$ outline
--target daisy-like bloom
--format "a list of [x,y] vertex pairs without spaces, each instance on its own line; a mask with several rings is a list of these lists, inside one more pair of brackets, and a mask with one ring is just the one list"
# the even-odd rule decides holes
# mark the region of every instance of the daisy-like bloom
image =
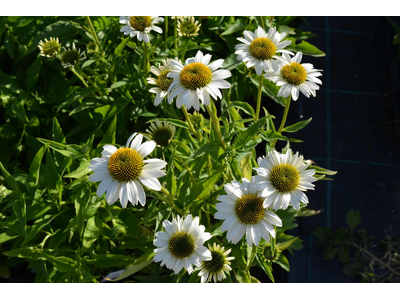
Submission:
[[270,243],[264,243],[263,242],[257,250],[257,252],[258,256],[268,264],[270,264],[274,263],[280,258],[281,250],[280,250],[276,247],[274,247],[274,254],[272,251],[272,247]]
[[170,124],[166,121],[164,121],[164,123],[161,122],[157,119],[155,123],[151,123],[150,128],[151,129],[146,129],[146,131],[149,135],[151,140],[155,141],[158,146],[162,147],[166,147],[169,145],[173,138],[176,130],[174,126]]
[[144,206],[146,202],[146,195],[142,185],[152,190],[161,191],[161,185],[157,178],[165,176],[165,171],[160,169],[165,167],[167,163],[161,159],[152,158],[144,160],[154,149],[157,144],[153,141],[149,141],[142,143],[143,135],[134,133],[129,138],[125,146],[118,149],[112,145],[107,145],[103,146],[102,157],[92,159],[90,163],[89,170],[96,172],[89,176],[89,180],[93,182],[101,182],[98,187],[97,192],[98,197],[105,193],[107,202],[110,206],[119,199],[123,208],[126,208],[129,200],[134,206],[139,203]]
[[76,43],[73,43],[73,47],[69,49],[65,49],[61,57],[61,62],[63,67],[66,68],[74,67],[78,62],[84,59],[83,54],[84,56],[84,50],[82,53],[80,49],[76,49],[75,44]]
[[292,94],[292,100],[297,100],[299,95],[299,90],[307,97],[316,96],[316,90],[319,90],[319,86],[315,83],[322,84],[321,80],[316,77],[322,76],[319,69],[314,69],[312,64],[308,63],[300,64],[302,57],[302,52],[298,52],[292,59],[287,53],[283,53],[282,62],[279,69],[275,72],[269,71],[263,76],[277,84],[276,85],[281,87],[278,93],[279,98],[280,96],[287,97]]
[[196,270],[200,270],[198,276],[201,276],[201,283],[209,282],[213,279],[215,283],[222,280],[226,279],[225,273],[229,273],[232,269],[230,266],[230,260],[234,260],[234,257],[228,257],[228,256],[232,249],[225,250],[225,248],[219,245],[214,242],[213,246],[209,245],[208,246],[212,256],[212,259],[209,261],[203,261],[201,267],[197,267]]
[[177,28],[179,36],[189,37],[196,36],[197,36],[200,29],[201,25],[193,16],[188,16],[190,17],[178,19],[178,23]]
[[121,28],[120,31],[121,32],[132,37],[138,36],[137,37],[139,41],[143,41],[147,43],[150,41],[149,34],[150,31],[153,30],[161,34],[163,32],[161,28],[154,25],[165,20],[161,17],[155,16],[121,16],[119,20],[120,24],[127,24]]
[[[155,66],[150,66],[150,72],[154,74],[158,78],[153,78],[151,77],[147,78],[147,82],[152,85],[157,86],[152,88],[149,91],[156,94],[155,100],[154,101],[154,105],[157,106],[161,103],[164,98],[168,93],[168,90],[174,79],[167,77],[172,68],[171,59],[162,59],[162,63]],[[174,59],[178,61],[178,57]],[[172,98],[171,100],[170,104],[172,102]]]
[[45,38],[45,42],[44,42],[41,40],[38,45],[39,50],[40,48],[41,56],[48,57],[53,57],[57,55],[60,52],[61,48],[61,43],[60,43],[58,38],[56,38],[50,37],[50,41]]
[[169,94],[167,99],[171,100],[177,96],[176,105],[179,109],[184,104],[188,110],[192,107],[198,111],[200,107],[199,99],[205,105],[210,105],[210,94],[213,99],[223,98],[220,89],[226,89],[231,87],[231,84],[225,80],[223,80],[231,76],[231,72],[227,70],[216,70],[221,67],[224,61],[223,59],[219,59],[211,63],[210,64],[211,56],[210,54],[203,55],[202,51],[198,51],[195,57],[188,58],[183,66],[181,62],[171,60],[172,69],[168,76],[174,79],[168,90]]
[[278,72],[279,66],[278,62],[281,57],[276,55],[278,53],[288,53],[293,54],[293,53],[283,49],[291,43],[291,41],[281,41],[286,35],[286,33],[278,33],[275,27],[269,29],[267,34],[262,27],[258,27],[254,33],[249,31],[243,31],[244,38],[236,38],[243,44],[237,44],[235,47],[235,54],[238,54],[237,60],[245,62],[248,68],[255,67],[257,76],[262,74],[263,70],[266,72],[271,69]]
[[278,215],[263,206],[265,199],[261,194],[255,183],[254,178],[250,181],[243,177],[242,182],[234,181],[223,186],[227,195],[221,195],[216,199],[222,202],[216,204],[217,211],[214,217],[224,221],[221,227],[221,231],[227,231],[227,240],[235,244],[240,241],[244,234],[246,234],[246,239],[249,246],[255,245],[258,246],[262,237],[266,241],[270,240],[270,236],[275,237],[276,235],[273,225],[282,227],[282,222]]
[[90,42],[86,45],[87,52],[90,53],[95,53],[99,51],[99,49],[96,43],[92,41]]
[[181,219],[178,215],[177,219],[173,218],[172,222],[166,220],[163,222],[163,226],[166,232],[158,231],[155,236],[154,244],[157,248],[153,251],[157,253],[154,257],[155,262],[161,262],[161,266],[166,265],[167,269],[172,269],[176,275],[184,267],[190,275],[194,271],[193,266],[201,267],[202,261],[207,261],[212,259],[211,252],[203,244],[212,237],[210,233],[205,232],[205,228],[203,225],[199,225],[199,217],[192,218],[192,215],[189,214],[185,219]]
[[312,176],[316,173],[314,169],[306,170],[309,164],[304,161],[304,157],[297,152],[294,156],[289,148],[285,154],[281,154],[276,151],[272,151],[268,153],[268,157],[260,157],[257,161],[259,167],[253,169],[259,174],[254,177],[258,186],[262,191],[261,195],[267,199],[264,202],[264,207],[272,208],[275,210],[281,209],[286,210],[290,203],[296,210],[300,209],[300,202],[307,204],[309,199],[304,192],[308,189],[314,190],[314,184],[311,183],[316,179]]

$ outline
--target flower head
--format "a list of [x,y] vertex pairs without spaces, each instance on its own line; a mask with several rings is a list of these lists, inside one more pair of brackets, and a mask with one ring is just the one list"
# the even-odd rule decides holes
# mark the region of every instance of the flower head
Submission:
[[[154,74],[156,78],[151,77],[147,78],[147,82],[152,85],[157,86],[152,88],[149,91],[156,94],[155,100],[154,101],[154,105],[157,106],[161,103],[164,98],[168,93],[168,89],[173,81],[173,79],[167,76],[172,68],[171,59],[162,59],[161,63],[156,66],[150,66],[150,72]],[[178,58],[175,58],[176,61],[179,61]],[[172,98],[171,100],[170,104],[172,102]]]
[[92,41],[90,42],[86,45],[87,54],[88,53],[95,53],[99,51],[99,49],[96,43]]
[[306,170],[309,164],[305,163],[303,156],[296,153],[294,156],[289,148],[285,154],[280,154],[276,151],[269,152],[267,157],[260,157],[257,161],[259,167],[253,169],[259,174],[255,176],[257,187],[262,190],[261,196],[265,197],[264,206],[269,208],[286,210],[290,203],[297,211],[300,207],[300,202],[307,204],[308,199],[304,192],[308,189],[315,189],[312,183],[316,179],[312,176],[316,173],[314,169]]
[[153,30],[161,34],[163,32],[161,28],[154,25],[165,20],[161,17],[155,16],[121,16],[119,20],[120,24],[127,24],[121,28],[120,31],[121,32],[132,37],[138,36],[137,37],[139,41],[143,41],[147,43],[150,42],[149,33],[152,29]]
[[203,261],[201,267],[197,267],[196,270],[200,270],[198,276],[201,276],[201,283],[209,282],[212,280],[216,283],[217,281],[221,281],[226,278],[225,273],[229,273],[232,269],[230,266],[230,260],[234,260],[234,257],[228,257],[228,256],[232,249],[225,250],[225,248],[219,245],[214,242],[213,246],[207,245],[211,253],[212,259],[208,261]]
[[177,28],[179,36],[189,37],[193,36],[197,36],[200,29],[201,25],[193,16],[188,16],[190,17],[178,19],[178,23]]
[[89,180],[95,182],[101,181],[96,192],[98,197],[105,193],[107,202],[110,206],[119,199],[123,208],[127,207],[128,201],[135,205],[140,204],[144,206],[146,202],[146,195],[142,185],[150,189],[158,191],[161,190],[161,184],[157,178],[165,176],[165,171],[160,169],[165,167],[167,163],[162,160],[154,158],[148,159],[143,159],[153,151],[156,145],[155,141],[149,141],[142,143],[143,136],[134,132],[129,138],[125,146],[118,149],[112,145],[104,145],[101,158],[95,158],[91,160],[89,170],[96,172],[89,176]]
[[281,250],[276,247],[274,247],[274,251],[272,251],[272,247],[270,243],[262,243],[258,249],[257,248],[257,253],[260,259],[264,260],[267,264],[271,264],[277,262],[275,261],[279,260],[281,254]]
[[50,41],[45,38],[45,42],[44,42],[41,40],[38,45],[39,50],[40,48],[41,56],[49,57],[53,57],[57,55],[60,52],[61,48],[61,43],[60,43],[58,38],[56,38],[50,37]]
[[275,55],[278,53],[293,53],[283,49],[291,43],[291,41],[282,41],[286,34],[286,33],[278,33],[275,27],[269,29],[267,34],[262,27],[258,27],[254,33],[249,31],[244,31],[244,38],[236,38],[243,43],[235,45],[235,54],[238,54],[237,60],[245,62],[248,68],[255,67],[257,75],[261,75],[264,70],[266,72],[272,69],[272,70],[276,71],[280,68],[278,63],[280,56]]
[[314,69],[312,64],[307,63],[301,64],[300,63],[302,59],[302,52],[298,52],[292,59],[288,54],[284,53],[282,57],[281,63],[279,68],[276,72],[272,71],[267,72],[264,76],[281,87],[278,93],[279,98],[280,96],[287,97],[292,94],[292,100],[298,100],[299,92],[300,91],[307,97],[316,96],[316,90],[319,90],[319,86],[315,83],[322,84],[321,80],[316,77],[323,75],[319,72],[323,70]]
[[212,237],[210,233],[205,232],[205,228],[203,225],[199,225],[199,217],[192,218],[192,215],[188,214],[186,218],[181,219],[179,216],[171,222],[167,220],[163,221],[163,225],[165,232],[160,231],[155,234],[154,246],[159,247],[153,251],[157,253],[154,257],[155,262],[161,262],[161,266],[166,265],[167,268],[173,270],[176,275],[179,271],[184,267],[190,275],[193,271],[193,265],[199,267],[201,266],[201,262],[211,260],[212,256],[210,251],[203,244]]
[[210,105],[210,94],[213,99],[223,98],[220,89],[230,88],[231,84],[225,80],[223,80],[231,76],[230,70],[216,70],[221,67],[224,61],[223,59],[219,59],[211,63],[210,64],[211,56],[210,54],[203,55],[202,51],[198,51],[195,57],[189,58],[186,60],[185,65],[177,61],[171,61],[172,69],[168,76],[174,79],[167,92],[170,92],[168,99],[172,101],[173,98],[177,96],[176,105],[179,109],[184,104],[188,110],[192,107],[199,111],[200,105],[199,100],[201,100],[203,105]]
[[266,241],[270,240],[270,235],[275,238],[276,234],[273,226],[282,226],[282,221],[276,214],[263,206],[265,198],[261,196],[261,191],[255,186],[254,178],[250,181],[243,177],[242,182],[234,181],[223,186],[227,195],[221,195],[216,199],[222,202],[216,204],[217,211],[214,217],[221,220],[225,220],[221,227],[221,231],[227,231],[227,240],[235,244],[240,241],[244,234],[246,234],[246,239],[249,246],[255,245],[258,246],[262,237]]
[[71,68],[75,66],[80,61],[84,59],[83,54],[84,56],[84,50],[82,53],[80,49],[76,49],[75,44],[76,43],[73,43],[73,47],[65,50],[62,54],[61,57],[61,62],[63,67],[66,68]]
[[176,131],[175,126],[174,126],[170,124],[166,121],[163,122],[165,123],[160,122],[158,119],[154,122],[156,123],[151,123],[150,128],[145,131],[149,133],[151,140],[155,141],[158,146],[163,147],[167,147],[171,142],[174,136]]

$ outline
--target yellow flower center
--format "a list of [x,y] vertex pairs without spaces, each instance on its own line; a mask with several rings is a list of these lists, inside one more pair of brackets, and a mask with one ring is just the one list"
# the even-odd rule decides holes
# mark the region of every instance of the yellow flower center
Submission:
[[60,47],[59,43],[55,40],[50,40],[43,44],[42,49],[42,53],[47,56],[53,56],[57,54],[60,50],[61,47]]
[[140,174],[144,166],[143,158],[137,151],[130,148],[121,148],[111,155],[108,164],[108,169],[112,177],[116,180],[120,182],[126,182],[135,180]]
[[78,51],[74,49],[68,49],[70,50],[66,50],[62,55],[62,57],[61,59],[63,63],[68,64],[74,65],[78,62],[80,55]]
[[263,199],[253,194],[248,194],[237,200],[235,207],[235,211],[238,218],[241,223],[246,224],[257,225],[264,216],[265,210],[263,206]]
[[194,240],[192,236],[185,232],[177,232],[170,237],[169,244],[169,250],[172,255],[176,258],[181,259],[188,257],[194,252],[195,248],[195,244]]
[[183,69],[180,73],[180,81],[183,86],[189,89],[194,90],[198,88],[202,88],[206,86],[211,82],[212,78],[212,73],[210,69],[205,65],[201,63],[194,62],[187,65]]
[[288,193],[294,191],[297,187],[299,183],[300,177],[299,173],[295,167],[289,164],[281,164],[276,166],[271,170],[270,177],[270,182],[279,192],[284,193]]
[[173,81],[173,79],[168,77],[167,76],[170,71],[171,70],[166,70],[162,72],[161,72],[157,79],[156,80],[157,86],[163,91],[167,91]]
[[204,265],[205,268],[210,272],[218,272],[222,270],[225,262],[225,259],[224,254],[218,251],[211,251],[212,259],[213,260],[207,261],[203,261]]
[[131,27],[138,31],[144,31],[146,28],[151,26],[151,22],[152,20],[150,16],[131,16],[129,22]]
[[305,68],[300,64],[294,62],[289,65],[285,65],[281,70],[281,74],[285,81],[292,85],[299,85],[304,82],[306,81],[307,75]]
[[261,38],[257,38],[253,40],[249,47],[249,50],[252,56],[259,60],[268,60],[272,58],[275,54],[276,52],[276,48],[275,44],[268,38],[262,37]]

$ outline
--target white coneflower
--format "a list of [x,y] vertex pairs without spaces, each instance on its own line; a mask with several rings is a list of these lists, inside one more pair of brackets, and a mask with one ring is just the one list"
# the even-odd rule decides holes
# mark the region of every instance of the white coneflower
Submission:
[[156,123],[151,123],[149,129],[146,129],[146,131],[149,135],[151,140],[155,141],[158,146],[163,147],[167,147],[171,142],[175,134],[176,128],[165,120],[164,123],[160,122],[158,119],[154,122]]
[[193,16],[188,16],[190,17],[178,19],[178,23],[177,28],[179,36],[189,37],[196,36],[197,36],[200,29],[201,25]]
[[72,48],[65,49],[61,56],[61,63],[64,68],[70,68],[76,66],[79,61],[84,60],[84,50],[82,53],[80,49],[76,49],[75,44],[74,42]]
[[174,217],[172,221],[164,220],[163,225],[165,232],[160,231],[155,234],[154,246],[159,247],[153,251],[157,253],[154,257],[155,262],[161,262],[161,266],[166,265],[167,269],[172,269],[176,275],[183,267],[190,274],[194,271],[193,266],[201,267],[202,261],[207,261],[212,259],[211,252],[203,244],[212,237],[210,233],[205,232],[205,228],[203,225],[199,225],[199,217],[192,218],[192,215],[189,214],[185,219],[181,219],[178,215],[176,220]]
[[39,50],[40,48],[41,56],[48,57],[53,57],[57,55],[60,52],[61,48],[61,43],[60,43],[58,38],[56,38],[50,37],[50,40],[44,39],[46,41],[44,42],[41,40],[38,45]]
[[260,157],[257,161],[259,167],[253,169],[259,174],[255,176],[258,188],[262,189],[262,196],[267,198],[264,202],[264,207],[269,207],[275,210],[281,209],[286,210],[290,203],[296,210],[300,209],[300,202],[307,204],[308,198],[304,192],[308,189],[314,189],[314,184],[311,183],[315,181],[314,175],[315,169],[306,170],[309,164],[304,161],[304,157],[297,152],[294,156],[289,148],[285,154],[280,154],[276,151],[269,152],[267,157]]
[[281,58],[275,54],[280,53],[288,53],[293,54],[293,53],[283,49],[292,42],[288,40],[284,41],[281,40],[286,36],[286,33],[278,33],[275,27],[269,29],[267,34],[262,27],[258,27],[254,33],[249,31],[243,31],[244,38],[236,38],[244,44],[235,45],[235,54],[238,54],[237,60],[245,62],[248,68],[255,67],[257,75],[261,75],[263,71],[267,72],[271,69],[276,71],[280,68],[277,60]]
[[209,282],[212,280],[215,282],[224,280],[226,277],[225,273],[229,273],[232,269],[230,266],[230,260],[234,260],[234,257],[228,257],[228,256],[232,249],[225,250],[225,248],[219,245],[214,242],[213,246],[209,245],[208,246],[212,256],[212,259],[209,261],[203,261],[201,267],[197,267],[196,270],[200,270],[198,276],[201,276],[201,283]]
[[147,43],[150,42],[149,33],[152,29],[153,30],[161,34],[163,32],[161,28],[154,25],[165,20],[161,17],[155,16],[121,16],[119,20],[120,24],[127,24],[120,29],[125,35],[129,35],[132,37],[138,36],[137,37],[139,41],[143,41]]
[[224,61],[223,59],[219,59],[211,63],[210,64],[211,56],[210,54],[203,55],[202,51],[198,51],[195,57],[188,58],[183,66],[181,62],[171,60],[172,69],[168,76],[174,79],[168,90],[169,94],[168,96],[171,100],[177,96],[176,105],[179,109],[184,104],[188,110],[192,107],[198,111],[200,108],[200,99],[204,105],[210,105],[210,94],[213,99],[223,98],[220,89],[230,88],[231,84],[225,80],[223,80],[231,76],[230,70],[216,70],[221,67]]
[[95,182],[101,181],[96,192],[98,197],[105,193],[107,202],[110,206],[119,199],[123,208],[127,207],[128,201],[135,205],[140,204],[144,206],[146,202],[146,195],[144,190],[142,184],[148,188],[157,191],[161,191],[161,185],[158,178],[166,175],[164,170],[160,170],[165,167],[167,163],[162,160],[154,158],[144,160],[144,158],[152,152],[156,146],[155,141],[149,141],[142,143],[143,135],[135,133],[128,138],[126,146],[118,149],[112,145],[107,145],[103,146],[102,157],[91,159],[89,170],[96,172],[89,176],[89,180]]
[[270,236],[275,237],[276,233],[273,226],[282,226],[282,222],[278,215],[263,206],[265,198],[261,196],[261,192],[256,186],[253,177],[251,181],[243,177],[242,182],[234,181],[223,186],[227,195],[221,195],[216,199],[222,202],[216,204],[217,211],[214,217],[224,221],[221,227],[221,231],[227,231],[227,240],[235,244],[240,241],[244,234],[246,234],[246,239],[249,246],[255,245],[258,246],[262,237],[266,241],[270,240]]
[[282,62],[279,69],[275,72],[268,72],[265,74],[265,78],[269,79],[281,87],[278,93],[279,98],[280,96],[287,97],[292,94],[292,100],[297,100],[300,91],[307,97],[316,96],[316,90],[319,90],[319,86],[315,83],[322,84],[321,80],[316,77],[323,75],[319,72],[323,70],[314,69],[312,64],[306,63],[300,64],[302,57],[302,52],[298,52],[293,58],[284,53],[282,57]]
[[[168,93],[168,90],[174,79],[167,77],[172,68],[171,59],[162,59],[161,64],[160,63],[156,66],[151,66],[149,71],[158,77],[156,78],[151,77],[147,78],[147,82],[152,85],[157,86],[152,88],[149,91],[156,94],[154,101],[154,105],[157,106],[161,103],[164,98]],[[178,61],[178,57],[174,59]]]

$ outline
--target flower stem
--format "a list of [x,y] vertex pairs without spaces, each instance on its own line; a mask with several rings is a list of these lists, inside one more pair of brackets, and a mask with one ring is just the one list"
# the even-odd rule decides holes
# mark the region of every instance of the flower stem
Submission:
[[70,68],[70,69],[81,81],[84,85],[85,87],[89,87],[88,85],[82,76],[77,72],[76,71],[74,68]]
[[182,53],[181,60],[184,61],[185,59],[185,55],[187,48],[190,38],[188,37],[187,36],[185,43],[184,49]]
[[199,141],[200,142],[202,142],[202,137],[194,128],[192,124],[189,116],[186,109],[185,105],[182,105],[181,108],[184,114],[189,127],[190,132],[194,134]]
[[143,62],[143,69],[146,76],[148,72],[148,46],[146,42],[143,42],[144,55]]
[[[174,36],[177,37],[177,18],[175,15],[174,22]],[[178,46],[178,39],[175,39],[174,43],[174,47],[177,52]]]
[[165,16],[165,40],[167,40],[168,36],[168,16]]
[[174,156],[174,158],[178,160],[178,161],[187,171],[190,176],[192,182],[195,183],[196,183],[196,179],[194,177],[192,172],[191,171],[191,170],[183,161],[179,156]]
[[216,117],[212,111],[210,107],[212,101],[210,98],[210,105],[205,105],[205,107],[210,116],[211,119],[215,130],[219,138],[223,149],[226,150],[227,148],[227,147],[223,139],[222,133],[221,133],[218,119]]
[[257,102],[256,113],[255,120],[256,122],[259,118],[259,116],[261,105],[261,99],[263,83],[263,77],[264,76],[260,75],[259,82],[258,93],[257,98]]
[[[281,133],[285,125],[289,109],[291,100],[291,94],[286,100],[286,104],[284,113],[280,126],[278,130],[278,133]],[[277,141],[277,139],[273,142],[272,147],[275,147],[275,145]]]
[[162,196],[157,193],[155,193],[159,196],[161,196],[160,198],[165,202],[172,208],[181,215],[183,215],[183,213],[181,209],[174,205],[174,201],[172,196],[169,192],[168,190],[163,187],[162,186],[161,191],[166,197],[164,197]]
[[94,38],[97,45],[100,51],[102,57],[104,57],[104,54],[99,41],[98,38],[97,34],[94,28],[90,18],[89,16],[86,16],[86,19],[90,27],[93,37]]

